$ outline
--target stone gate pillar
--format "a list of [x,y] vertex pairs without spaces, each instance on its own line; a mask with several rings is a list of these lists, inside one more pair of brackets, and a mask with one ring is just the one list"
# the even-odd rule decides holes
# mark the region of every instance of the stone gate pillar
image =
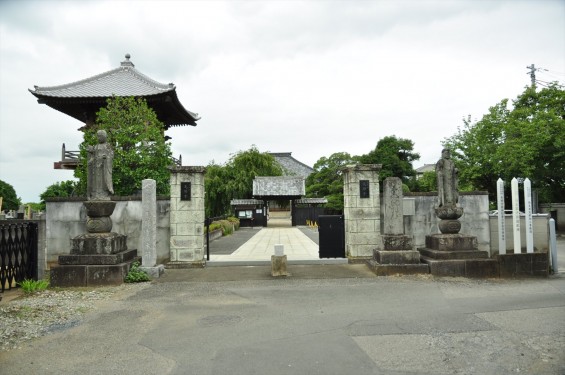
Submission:
[[380,233],[380,208],[378,172],[382,166],[375,164],[360,164],[348,166],[342,169],[344,181],[344,203],[345,245],[346,255],[350,258],[371,258],[373,254],[373,249],[378,248],[381,242]]
[[203,266],[205,262],[204,239],[205,211],[205,194],[204,181],[205,167],[198,166],[171,167],[170,188],[170,261],[169,266]]

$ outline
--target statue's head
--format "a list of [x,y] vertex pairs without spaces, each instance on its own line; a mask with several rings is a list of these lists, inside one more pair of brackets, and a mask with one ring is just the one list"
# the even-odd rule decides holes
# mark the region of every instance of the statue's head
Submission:
[[442,158],[446,159],[450,159],[450,150],[446,148],[442,150]]
[[97,132],[97,136],[99,143],[105,143],[107,139],[107,134],[105,130],[98,130]]

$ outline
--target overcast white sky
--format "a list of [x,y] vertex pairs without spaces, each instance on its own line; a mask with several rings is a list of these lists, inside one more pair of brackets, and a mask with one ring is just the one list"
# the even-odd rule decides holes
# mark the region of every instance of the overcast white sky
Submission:
[[454,135],[464,116],[479,118],[503,98],[515,98],[530,82],[527,64],[547,69],[536,74],[540,80],[565,82],[565,1],[554,0],[520,1],[210,1],[0,1],[0,179],[12,185],[24,202],[39,201],[39,194],[52,183],[73,178],[70,171],[53,170],[53,162],[59,161],[62,142],[75,151],[81,141],[80,122],[37,102],[28,88],[65,84],[117,68],[127,52],[138,70],[161,83],[173,82],[184,107],[202,115],[197,127],[184,127],[171,130],[173,153],[182,154],[184,165],[207,165],[210,161],[225,162],[231,154],[255,144],[261,151],[291,152],[295,158],[311,167],[321,157],[344,151],[356,156],[370,152],[382,137],[392,135],[413,140],[421,158],[414,166],[436,162],[440,155],[442,138]]

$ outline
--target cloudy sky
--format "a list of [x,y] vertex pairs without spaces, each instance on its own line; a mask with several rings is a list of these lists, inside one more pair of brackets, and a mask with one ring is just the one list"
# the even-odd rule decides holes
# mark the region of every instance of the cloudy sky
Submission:
[[210,161],[225,162],[231,154],[255,144],[261,151],[291,152],[296,159],[311,166],[320,158],[340,151],[361,156],[374,148],[380,138],[390,135],[412,139],[421,158],[414,167],[438,161],[442,139],[454,134],[467,114],[478,119],[503,98],[515,98],[531,82],[526,67],[533,63],[544,70],[537,71],[538,80],[565,82],[565,1],[554,0],[474,1],[367,1],[52,1],[0,0],[0,179],[13,185],[24,202],[39,201],[39,194],[52,183],[73,178],[70,171],[53,170],[53,162],[59,161],[62,142],[69,150],[78,149],[82,134],[77,129],[82,125],[73,118],[38,103],[28,88],[65,84],[117,68],[127,52],[139,71],[162,83],[174,83],[183,106],[202,115],[197,127],[182,127],[170,131],[174,155],[182,154],[184,165],[207,165]]

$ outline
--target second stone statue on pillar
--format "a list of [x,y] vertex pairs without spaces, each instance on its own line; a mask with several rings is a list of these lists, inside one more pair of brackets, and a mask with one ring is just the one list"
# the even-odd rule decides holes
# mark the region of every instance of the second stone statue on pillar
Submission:
[[461,224],[458,219],[463,215],[463,208],[457,205],[459,196],[458,189],[458,172],[450,155],[450,149],[443,149],[441,158],[436,164],[437,187],[438,193],[438,205],[435,209],[436,216],[441,219],[438,226],[442,233],[447,233],[454,234],[459,232],[461,228]]

